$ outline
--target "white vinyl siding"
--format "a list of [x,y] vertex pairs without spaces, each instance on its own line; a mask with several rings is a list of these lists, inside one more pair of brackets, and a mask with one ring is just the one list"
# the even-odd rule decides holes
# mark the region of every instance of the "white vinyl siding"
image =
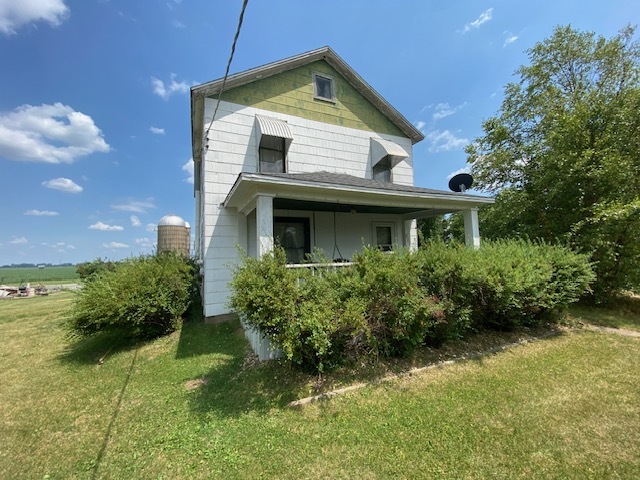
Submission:
[[[321,171],[347,174],[362,178],[372,178],[371,138],[375,133],[313,121],[221,101],[217,117],[209,133],[208,149],[203,162],[201,199],[203,218],[195,222],[201,231],[196,235],[201,246],[204,263],[204,299],[206,316],[228,313],[227,298],[231,274],[228,266],[241,261],[237,245],[241,245],[251,253],[255,248],[255,233],[250,214],[248,218],[232,209],[221,207],[223,202],[241,172],[259,172],[259,151],[260,137],[256,127],[256,114],[286,122],[293,138],[286,152],[286,173],[305,173]],[[337,213],[337,241],[343,257],[348,258],[364,244],[373,244],[371,221],[396,221],[395,217]],[[334,247],[333,222],[332,213],[324,212],[309,213],[309,217],[315,216],[315,233],[313,219],[311,225],[311,248],[318,245],[330,256]],[[393,183],[413,186],[413,164],[410,156],[393,168]],[[412,148],[411,139],[379,134],[380,138],[394,142],[410,153]],[[216,102],[208,98],[205,103],[204,124],[208,125]],[[305,216],[299,211],[274,211],[274,215]],[[402,228],[398,222],[396,232]],[[244,232],[241,239],[238,231]]]

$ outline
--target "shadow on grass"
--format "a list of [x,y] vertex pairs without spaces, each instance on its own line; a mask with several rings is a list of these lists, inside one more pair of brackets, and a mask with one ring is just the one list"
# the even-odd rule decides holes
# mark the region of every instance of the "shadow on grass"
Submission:
[[98,365],[103,363],[109,356],[120,353],[134,350],[146,344],[148,341],[135,340],[121,334],[115,333],[100,333],[84,338],[70,338],[68,344],[63,351],[58,357],[62,362],[81,365]]
[[193,381],[200,381],[198,387],[189,393],[191,410],[202,417],[214,414],[225,416],[237,416],[250,412],[265,412],[273,408],[281,408],[296,398],[299,390],[308,382],[310,377],[295,370],[281,361],[273,361],[260,363],[252,353],[238,321],[233,321],[216,325],[196,324],[185,324],[182,330],[176,357],[183,358],[197,355],[214,354],[217,359],[211,369],[202,377]]
[[471,336],[464,340],[448,342],[438,348],[422,348],[409,357],[366,361],[359,364],[342,367],[322,376],[309,375],[280,360],[259,363],[244,338],[240,323],[236,321],[218,325],[184,325],[183,332],[185,342],[179,355],[216,354],[219,360],[204,376],[193,380],[197,386],[189,394],[190,407],[194,413],[203,417],[214,416],[236,417],[249,413],[265,413],[273,409],[284,409],[291,401],[361,382],[376,382],[387,377],[407,372],[414,368],[418,368],[453,359],[482,362],[485,357],[502,351],[502,347],[526,340],[541,339],[562,333],[556,326],[548,326],[531,329],[523,328],[510,332],[485,332]]

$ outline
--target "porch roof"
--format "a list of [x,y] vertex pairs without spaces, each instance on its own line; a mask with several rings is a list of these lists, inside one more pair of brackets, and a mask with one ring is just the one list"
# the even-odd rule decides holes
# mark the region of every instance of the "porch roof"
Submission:
[[241,173],[223,203],[225,207],[235,208],[246,214],[255,208],[256,198],[261,195],[274,197],[274,208],[301,210],[357,211],[363,213],[391,213],[407,215],[417,218],[463,210],[494,202],[494,198],[397,184],[322,171],[309,173]]

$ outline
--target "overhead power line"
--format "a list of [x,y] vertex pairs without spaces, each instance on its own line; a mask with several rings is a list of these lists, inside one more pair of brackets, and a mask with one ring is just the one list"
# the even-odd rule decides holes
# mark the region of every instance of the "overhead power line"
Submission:
[[244,14],[249,0],[244,0],[240,14],[237,28],[232,45],[231,51],[226,68],[225,74],[223,78],[222,84],[218,94],[217,100],[214,112],[209,125],[206,131],[205,137],[208,145],[208,135],[218,110],[222,94],[224,90],[226,82],[235,51],[238,38],[242,27]]

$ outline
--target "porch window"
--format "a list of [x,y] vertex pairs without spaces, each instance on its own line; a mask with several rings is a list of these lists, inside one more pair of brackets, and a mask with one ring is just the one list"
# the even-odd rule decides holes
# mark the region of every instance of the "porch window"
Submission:
[[287,263],[298,264],[304,262],[306,255],[311,253],[310,242],[310,226],[309,218],[287,217],[274,217],[274,237],[277,245],[281,246],[286,251]]
[[388,155],[373,166],[373,179],[384,182],[392,182],[391,167],[391,163]]
[[374,223],[372,227],[373,231],[374,243],[376,247],[383,251],[387,252],[392,250],[394,241],[395,233],[395,225],[392,223]]
[[285,173],[285,138],[263,135],[260,140],[259,155],[259,171],[262,173]]

